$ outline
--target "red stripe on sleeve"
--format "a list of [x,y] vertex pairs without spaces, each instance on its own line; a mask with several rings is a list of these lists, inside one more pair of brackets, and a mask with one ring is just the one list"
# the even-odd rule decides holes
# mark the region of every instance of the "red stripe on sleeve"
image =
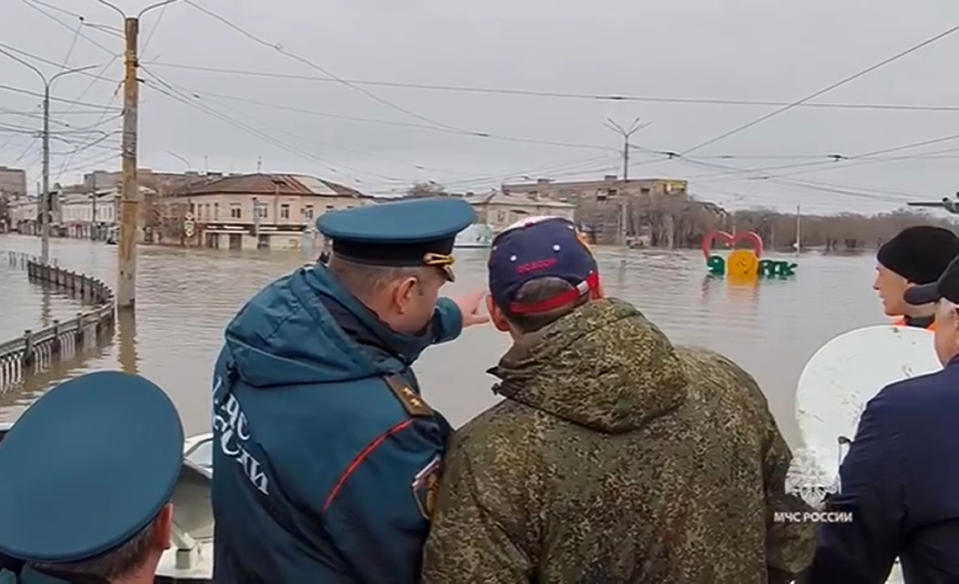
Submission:
[[407,428],[413,423],[413,419],[407,419],[397,424],[378,437],[365,447],[352,461],[343,472],[326,499],[323,508],[323,512],[327,511],[336,496],[342,488],[346,481],[369,455],[389,437]]

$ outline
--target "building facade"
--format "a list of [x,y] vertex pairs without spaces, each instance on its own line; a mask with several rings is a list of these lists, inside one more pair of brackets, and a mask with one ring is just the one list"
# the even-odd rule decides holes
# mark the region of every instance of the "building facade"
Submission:
[[[70,237],[102,240],[108,239],[110,235],[117,227],[118,208],[121,195],[117,188],[111,188],[88,193],[72,193],[61,196],[60,201],[62,225],[66,236]],[[143,196],[149,196],[154,191],[141,186],[140,191]],[[142,241],[142,236],[137,239]]]
[[306,175],[274,174],[249,174],[228,176],[183,189],[172,197],[160,200],[166,205],[164,235],[179,236],[183,245],[227,249],[296,249],[304,245],[304,239],[314,237],[314,220],[329,211],[351,208],[372,203],[372,198],[344,185]]
[[534,183],[503,184],[503,191],[512,194],[531,194],[544,198],[572,203],[580,199],[604,200],[624,195],[636,197],[659,195],[660,196],[686,197],[688,185],[687,180],[660,178],[652,178],[621,180],[615,175],[606,175],[602,180],[586,181],[556,182],[549,179],[539,179]]
[[23,169],[9,168],[4,166],[0,166],[0,197],[9,200],[27,196],[27,182],[26,171]]
[[39,212],[37,197],[23,196],[9,202],[9,211],[11,222],[11,229],[23,234],[39,235],[39,226],[38,222]]
[[648,229],[655,209],[663,203],[687,201],[688,195],[688,184],[686,180],[661,178],[632,179],[625,181],[618,179],[616,175],[607,175],[602,180],[586,181],[556,182],[549,179],[540,179],[535,182],[503,185],[504,194],[532,196],[574,205],[576,222],[599,244],[615,244],[620,242],[625,221],[627,242],[637,238],[644,229]]
[[541,198],[537,195],[531,194],[520,195],[496,192],[486,195],[467,197],[476,212],[478,223],[484,223],[490,226],[494,234],[498,234],[511,224],[526,218],[545,215],[560,216],[575,221],[576,206],[574,204]]

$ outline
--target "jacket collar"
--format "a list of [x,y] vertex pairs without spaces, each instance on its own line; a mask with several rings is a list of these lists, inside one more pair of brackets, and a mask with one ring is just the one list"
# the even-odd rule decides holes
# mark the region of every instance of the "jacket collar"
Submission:
[[306,269],[304,275],[308,284],[314,288],[320,303],[326,308],[345,332],[362,345],[381,350],[408,366],[414,362],[422,351],[433,343],[433,334],[428,325],[421,334],[411,335],[399,333],[393,330],[341,284],[338,278],[322,263],[318,263],[311,269]]

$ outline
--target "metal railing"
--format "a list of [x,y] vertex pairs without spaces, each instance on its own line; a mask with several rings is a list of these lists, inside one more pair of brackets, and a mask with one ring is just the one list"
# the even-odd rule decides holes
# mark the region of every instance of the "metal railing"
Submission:
[[80,300],[93,305],[93,308],[77,313],[75,318],[65,321],[54,320],[52,325],[39,330],[25,330],[23,336],[0,344],[0,392],[22,384],[32,375],[40,374],[57,362],[70,359],[81,353],[95,348],[102,335],[113,329],[115,302],[112,290],[100,280],[55,266],[40,263],[38,258],[9,251],[9,263],[26,268],[30,280],[54,286]]

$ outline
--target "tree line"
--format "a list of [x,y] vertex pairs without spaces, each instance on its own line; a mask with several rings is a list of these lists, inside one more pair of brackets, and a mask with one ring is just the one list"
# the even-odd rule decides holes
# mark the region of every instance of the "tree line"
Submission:
[[[666,199],[634,202],[630,207],[630,221],[634,234],[647,233],[652,246],[668,246],[672,229],[672,246],[677,247],[699,247],[705,234],[715,230],[730,232],[752,231],[760,235],[768,248],[791,248],[796,240],[797,228],[797,214],[782,213],[774,209],[761,207],[731,211],[710,203],[689,198],[684,200]],[[930,212],[899,209],[889,212],[870,215],[847,212],[831,215],[801,214],[799,225],[802,247],[807,248],[815,247],[830,250],[848,250],[878,247],[907,227],[918,225],[938,225],[957,232],[957,222],[944,212]]]

